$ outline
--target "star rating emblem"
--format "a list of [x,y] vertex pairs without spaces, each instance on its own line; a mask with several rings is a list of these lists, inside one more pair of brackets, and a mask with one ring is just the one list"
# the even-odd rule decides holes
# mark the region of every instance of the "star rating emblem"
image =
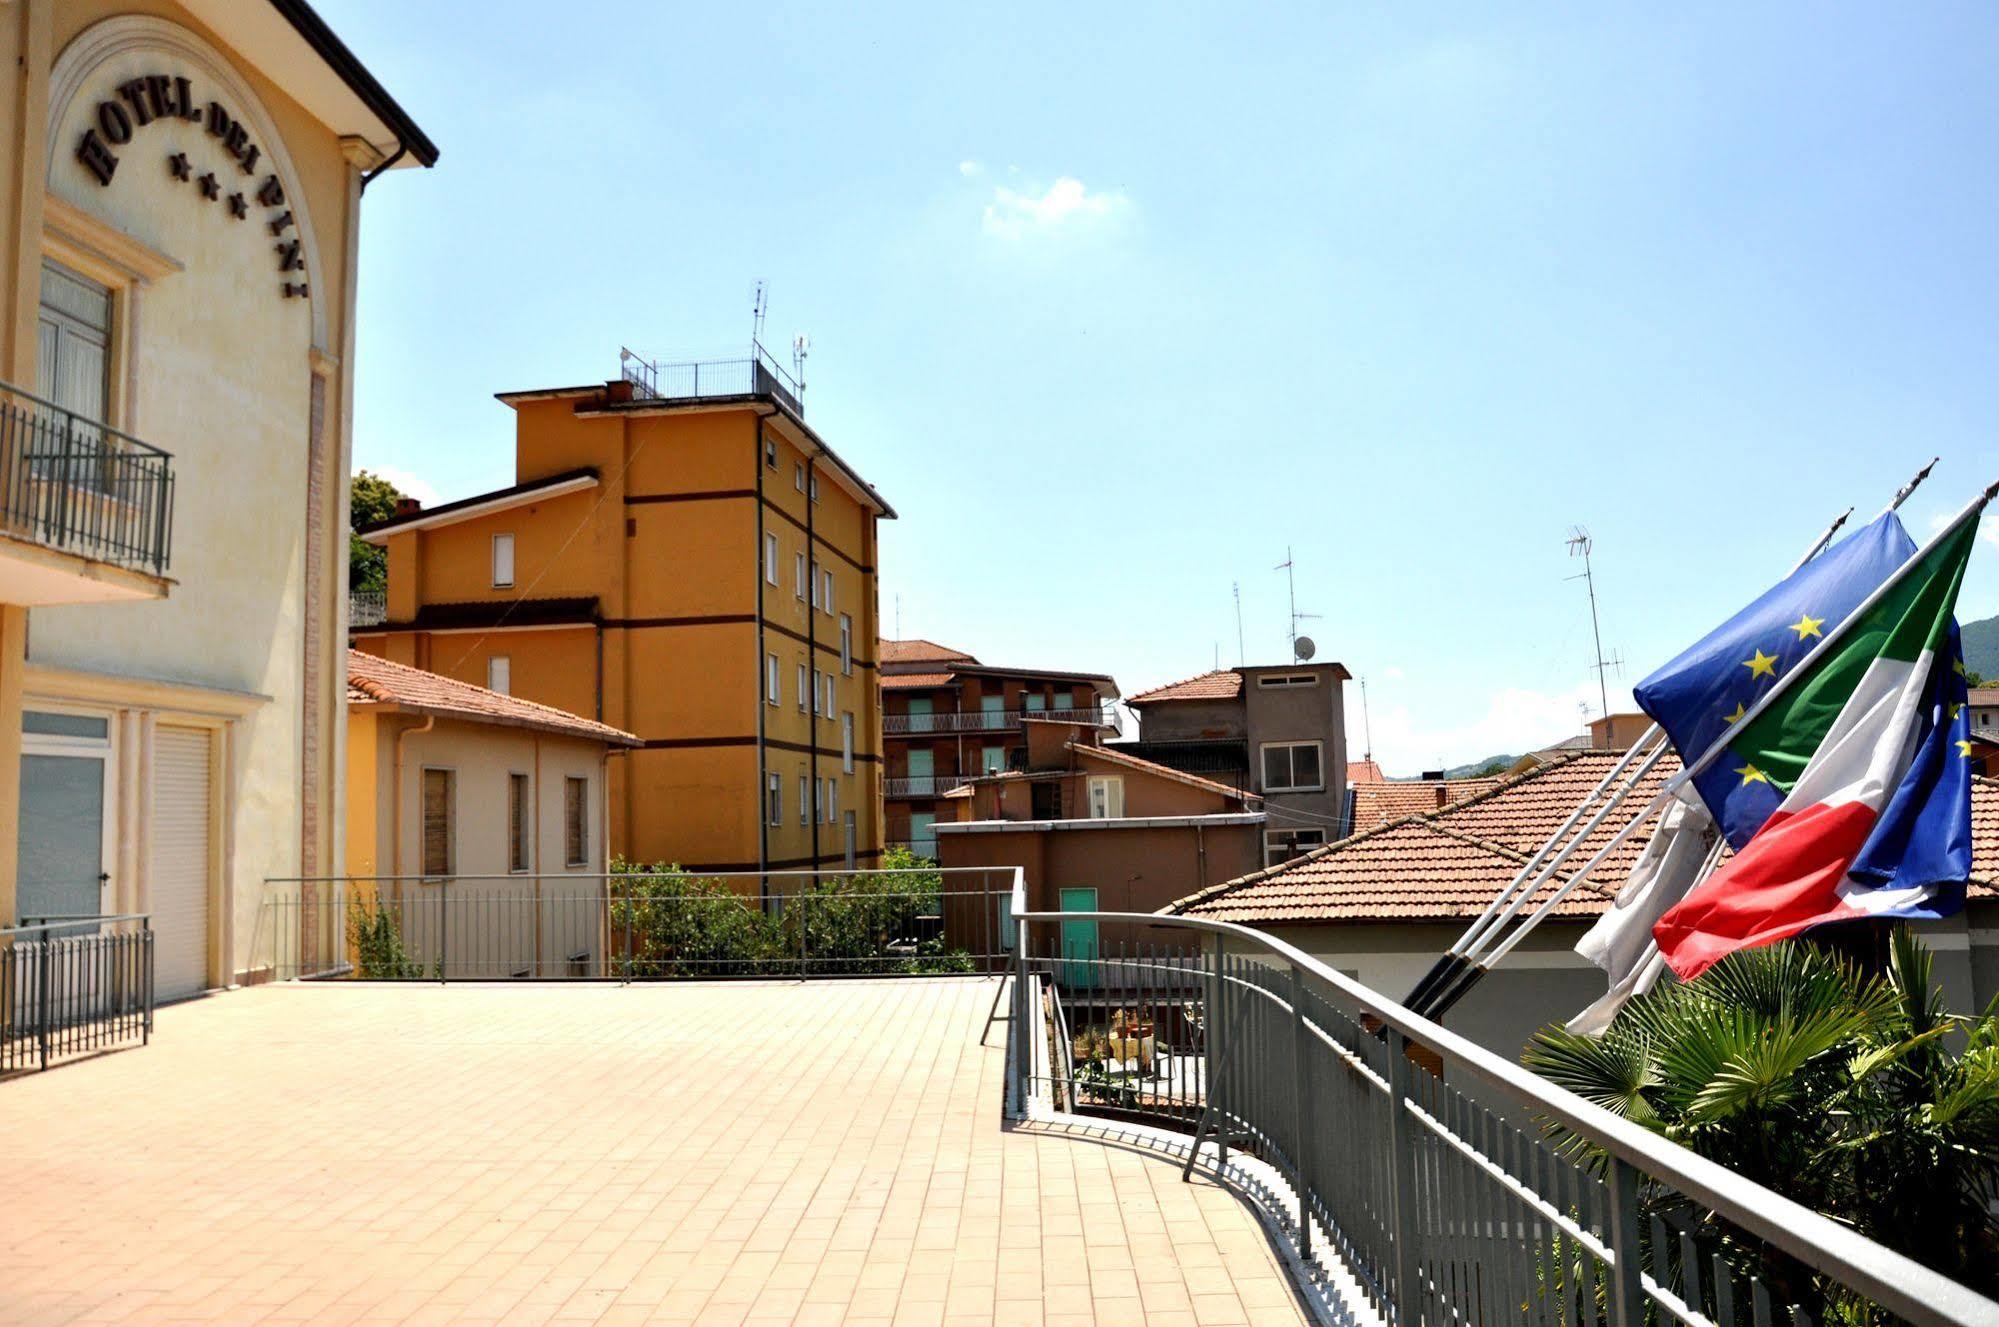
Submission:
[[1724,716],[1724,722],[1731,724],[1739,721],[1746,715],[1746,706],[1739,701],[1734,712]]
[[1802,613],[1799,622],[1790,625],[1788,629],[1796,633],[1800,641],[1810,638],[1823,638],[1822,626],[1824,622],[1824,618],[1813,618]]
[[1749,669],[1753,678],[1763,676],[1775,677],[1777,657],[1766,654],[1758,648],[1750,660],[1744,661],[1743,665]]
[[213,173],[209,172],[200,177],[197,182],[204,199],[214,200],[220,197],[220,191],[219,182]]
[[185,152],[175,152],[168,157],[168,164],[170,173],[173,178],[182,181],[190,180],[191,173],[191,167]]
[[1752,763],[1748,763],[1734,771],[1741,776],[1742,782],[1741,786],[1745,787],[1752,783],[1761,782],[1768,785],[1769,781],[1767,775]]

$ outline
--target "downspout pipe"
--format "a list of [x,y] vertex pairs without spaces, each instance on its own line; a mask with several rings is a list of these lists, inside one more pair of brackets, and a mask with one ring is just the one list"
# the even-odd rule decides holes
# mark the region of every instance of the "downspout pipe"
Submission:
[[820,586],[822,581],[815,528],[816,455],[807,457],[806,472],[808,573],[811,579],[808,587],[807,614],[808,678],[814,692],[808,714],[809,790],[811,870],[817,871],[821,865],[820,827],[823,815],[821,782],[818,775],[819,711],[827,689],[821,684],[816,635],[817,619],[821,611],[830,611],[830,606],[818,603]]
[[764,482],[765,414],[758,414],[756,422],[753,461],[756,484],[755,582],[756,590],[756,681],[755,690],[757,779],[754,794],[759,837],[758,865],[760,897],[766,910],[770,903],[768,868],[770,849],[770,838],[767,755],[766,750],[769,677],[765,622],[766,570],[764,564],[766,543],[765,494]]
[[374,169],[363,174],[358,191],[364,194],[369,185],[378,177],[393,168],[408,154],[409,148],[407,142],[399,137],[396,151]]

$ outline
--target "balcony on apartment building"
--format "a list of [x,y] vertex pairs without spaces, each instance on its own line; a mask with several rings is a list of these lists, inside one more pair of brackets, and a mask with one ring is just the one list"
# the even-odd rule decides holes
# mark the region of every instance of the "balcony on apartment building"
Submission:
[[952,773],[948,774],[893,776],[884,778],[884,796],[891,798],[922,798],[942,796],[968,783],[979,776],[975,773]]
[[351,627],[366,627],[382,625],[387,619],[387,592],[383,590],[350,591],[349,600],[349,618]]
[[1121,721],[1115,705],[1009,710],[989,709],[948,712],[887,714],[882,717],[884,734],[905,736],[914,735],[997,732],[1020,729],[1024,719],[1090,724],[1121,734]]
[[171,548],[174,487],[172,456],[157,447],[35,395],[0,381],[0,602],[29,606],[151,600],[165,597]]
[[753,342],[748,354],[738,357],[661,363],[646,359],[626,349],[620,349],[621,374],[642,400],[684,400],[752,396],[770,396],[785,404],[795,415],[803,416],[802,347],[796,373],[783,369],[759,342]]

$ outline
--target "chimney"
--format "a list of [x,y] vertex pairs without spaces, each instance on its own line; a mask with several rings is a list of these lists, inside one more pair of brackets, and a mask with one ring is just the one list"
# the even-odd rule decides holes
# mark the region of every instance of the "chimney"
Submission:
[[422,504],[420,500],[415,498],[405,496],[398,499],[394,513],[395,517],[400,518],[416,515],[422,511]]
[[635,384],[629,379],[621,378],[614,380],[607,380],[605,390],[605,402],[615,404],[632,402],[635,397]]

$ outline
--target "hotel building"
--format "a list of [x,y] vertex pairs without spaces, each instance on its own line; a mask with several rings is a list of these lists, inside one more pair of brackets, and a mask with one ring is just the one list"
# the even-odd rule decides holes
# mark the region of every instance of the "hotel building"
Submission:
[[880,703],[875,673],[877,521],[895,515],[883,499],[805,423],[799,389],[758,347],[742,361],[631,368],[631,376],[595,385],[500,393],[516,416],[516,485],[426,510],[413,508],[362,533],[388,552],[388,590],[377,621],[355,624],[356,648],[595,719],[638,736],[644,744],[610,767],[610,847],[629,860],[720,872],[872,866],[882,850]]
[[159,997],[180,996],[247,977],[263,881],[341,869],[346,481],[349,472],[356,265],[362,192],[389,166],[431,165],[438,150],[302,0],[17,0],[0,6],[0,213],[8,242],[0,266],[0,796],[0,919],[145,911],[153,919]]

